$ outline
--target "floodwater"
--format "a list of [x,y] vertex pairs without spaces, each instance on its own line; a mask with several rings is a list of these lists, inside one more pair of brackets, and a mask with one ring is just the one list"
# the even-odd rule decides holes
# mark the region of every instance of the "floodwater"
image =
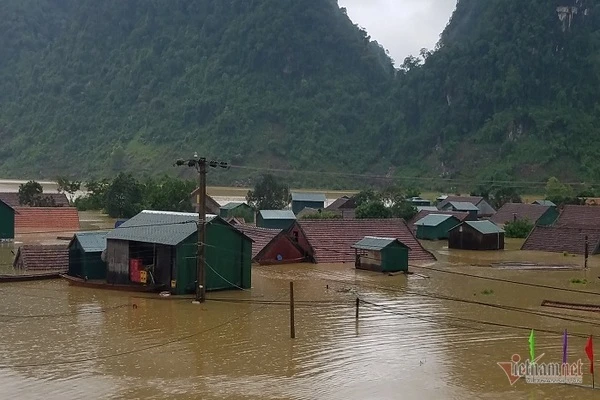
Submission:
[[[516,353],[527,359],[529,328],[536,328],[536,355],[545,354],[542,360],[560,362],[562,358],[562,330],[582,335],[569,341],[569,361],[584,360],[586,374],[588,366],[584,353],[585,335],[598,333],[600,318],[597,314],[544,308],[539,305],[545,300],[600,304],[599,258],[591,258],[589,271],[521,271],[490,268],[490,263],[502,261],[531,261],[550,264],[583,264],[580,257],[519,252],[519,242],[510,242],[508,251],[483,253],[447,251],[441,242],[426,244],[440,260],[424,268],[412,267],[413,276],[391,276],[355,270],[352,265],[296,265],[253,268],[253,290],[209,293],[207,303],[195,306],[187,299],[161,298],[157,295],[140,295],[71,287],[62,281],[29,282],[0,285],[0,398],[37,399],[313,399],[555,399],[600,398],[588,387],[528,384],[522,380],[511,386],[497,362],[508,361]],[[296,339],[289,339],[289,282],[294,281]],[[355,318],[356,296],[362,300],[358,322]],[[571,284],[573,278],[588,279],[586,284]],[[585,375],[584,386],[592,383],[589,374]]]

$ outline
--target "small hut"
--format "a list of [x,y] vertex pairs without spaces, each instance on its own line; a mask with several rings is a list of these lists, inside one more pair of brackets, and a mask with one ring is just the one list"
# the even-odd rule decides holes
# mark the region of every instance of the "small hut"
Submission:
[[448,238],[448,231],[461,223],[461,220],[452,215],[438,214],[430,214],[414,223],[416,230],[416,236],[418,239],[429,240],[443,240]]
[[500,250],[504,249],[504,242],[505,236],[504,231],[492,222],[486,220],[484,221],[466,221],[455,227],[449,231],[449,248],[453,249],[476,250]]
[[439,209],[444,211],[463,212],[469,212],[469,220],[477,220],[479,211],[479,208],[473,204],[468,202],[460,202],[452,201],[448,202]]
[[256,224],[257,227],[272,229],[287,229],[291,227],[296,220],[296,215],[290,210],[261,210],[257,213]]
[[68,275],[85,279],[106,279],[107,267],[102,258],[102,254],[106,248],[106,238],[107,232],[77,232],[74,236],[69,245],[69,262]]
[[355,265],[357,269],[361,269],[382,272],[408,272],[408,261],[409,247],[404,244],[397,239],[367,236],[352,246],[355,250],[355,254],[356,260]]

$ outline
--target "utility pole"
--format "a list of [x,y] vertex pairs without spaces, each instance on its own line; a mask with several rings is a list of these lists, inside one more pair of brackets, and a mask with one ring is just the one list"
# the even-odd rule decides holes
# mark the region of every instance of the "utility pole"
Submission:
[[214,168],[220,167],[225,169],[229,168],[229,164],[225,162],[220,162],[212,160],[208,161],[204,158],[199,158],[196,152],[193,158],[188,160],[178,159],[175,164],[177,166],[186,166],[195,168],[198,173],[198,212],[197,247],[197,274],[196,297],[195,302],[201,303],[206,300],[206,272],[205,265],[206,221],[206,182],[207,166]]

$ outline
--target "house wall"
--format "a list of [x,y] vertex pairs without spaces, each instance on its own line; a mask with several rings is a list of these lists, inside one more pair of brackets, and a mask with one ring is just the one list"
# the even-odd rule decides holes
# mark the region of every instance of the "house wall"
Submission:
[[285,230],[289,228],[296,220],[274,219],[264,220],[259,213],[257,216],[256,225],[258,227],[266,228],[271,229],[280,229]]
[[320,201],[292,201],[292,211],[296,214],[297,214],[305,208],[324,209],[324,202]]
[[360,256],[360,261],[359,265],[355,265],[357,269],[373,271],[380,272],[383,270],[382,263],[382,255],[380,251],[367,251],[366,254]]
[[3,202],[0,202],[0,240],[4,239],[9,240],[14,239],[15,235],[15,211]]
[[[291,238],[289,237],[287,232],[282,233],[277,236],[255,257],[254,261],[262,265],[270,265],[274,264],[302,262],[306,259],[305,255],[299,245],[295,244]],[[281,256],[281,260],[278,260],[278,256]]]
[[474,250],[499,250],[504,249],[504,233],[497,234],[495,233],[485,235],[467,225],[462,225],[464,231],[461,233],[458,228],[451,230],[449,237],[449,248],[455,249]]
[[293,222],[295,223],[288,229],[291,239],[295,241],[300,246],[304,253],[305,257],[312,259],[314,255],[311,247],[310,243],[304,234],[304,233],[297,222]]
[[409,250],[406,248],[399,245],[391,245],[381,250],[382,259],[381,266],[383,272],[395,272],[408,271],[408,262]]
[[559,215],[559,212],[556,207],[550,207],[538,220],[535,225],[545,226],[549,226],[553,224],[557,219]]
[[68,274],[75,277],[86,278],[91,280],[100,279],[106,279],[107,273],[107,264],[101,260],[101,252],[84,252],[81,246],[77,240],[74,240],[69,247],[69,265]]
[[106,256],[107,264],[107,282],[115,284],[126,284],[130,283],[129,274],[129,242],[121,240],[108,239],[107,242]]

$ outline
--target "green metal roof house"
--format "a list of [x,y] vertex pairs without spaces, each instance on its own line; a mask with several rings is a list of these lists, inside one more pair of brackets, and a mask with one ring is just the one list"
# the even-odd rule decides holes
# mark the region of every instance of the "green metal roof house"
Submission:
[[450,201],[442,207],[442,211],[469,212],[469,219],[473,220],[477,220],[478,215],[479,211],[479,208],[473,204],[468,202],[460,202]]
[[15,210],[11,206],[4,202],[0,200],[0,241],[5,240],[14,240],[15,234]]
[[[170,287],[172,293],[177,295],[192,293],[196,290],[197,272],[197,230],[198,214],[155,211],[143,211],[108,234],[106,256],[108,268],[107,279],[108,283],[126,284],[141,284],[139,270],[146,271],[146,283]],[[205,258],[206,264],[206,290],[217,290],[239,288],[247,289],[251,287],[251,274],[252,240],[220,217],[212,215],[207,217]]]
[[430,214],[415,222],[416,230],[416,236],[418,239],[429,240],[442,240],[448,238],[448,231],[462,222],[459,219],[452,215],[436,214]]
[[322,209],[326,208],[325,207],[326,198],[325,194],[319,193],[314,193],[294,192],[291,194],[292,198],[292,210],[294,214],[298,214],[300,212],[305,208]]
[[505,232],[495,224],[487,220],[482,221],[466,221],[451,229],[449,233],[449,243],[448,247],[452,249],[477,250],[500,250],[504,249],[504,244]]
[[408,272],[408,257],[410,248],[397,239],[367,236],[352,246],[355,249],[356,259],[355,265],[357,269],[361,269],[380,272]]
[[293,211],[289,210],[260,210],[257,215],[256,224],[257,227],[273,229],[286,229],[286,230],[292,226],[296,220],[296,216]]
[[219,216],[225,219],[233,217],[243,217],[246,222],[254,222],[254,211],[252,207],[245,203],[239,202],[231,202],[221,207],[220,206],[220,211]]
[[75,234],[68,247],[69,257],[69,262],[68,275],[84,279],[96,280],[106,278],[107,267],[105,262],[102,259],[102,254],[106,248],[106,236],[108,232],[79,232]]

